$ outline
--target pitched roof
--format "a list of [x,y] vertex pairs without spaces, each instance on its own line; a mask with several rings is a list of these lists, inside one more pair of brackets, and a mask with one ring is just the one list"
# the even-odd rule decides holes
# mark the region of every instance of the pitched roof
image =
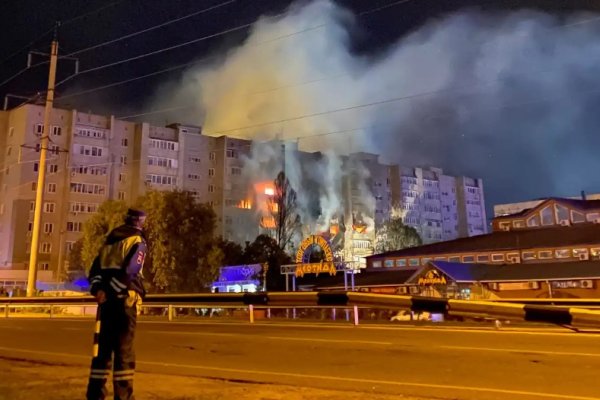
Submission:
[[498,216],[494,218],[496,220],[511,219],[527,215],[531,212],[538,210],[545,207],[549,202],[553,201],[557,203],[577,209],[582,210],[595,210],[600,209],[600,200],[590,200],[576,199],[562,198],[552,197],[546,199],[536,206],[532,208],[525,209],[516,213],[506,215]]
[[[355,286],[366,287],[397,285],[404,284],[409,278],[413,276],[417,269],[403,269],[405,270],[387,271],[381,271],[373,272],[363,271],[359,274],[355,274]],[[317,289],[325,289],[344,288],[344,280],[343,275],[338,274],[337,276],[325,278],[318,282],[317,283]],[[348,286],[351,286],[351,278],[348,276]]]
[[555,280],[578,279],[600,279],[600,261],[581,261],[569,262],[534,264],[520,264],[498,265],[454,263],[439,261],[429,263],[456,282],[497,282],[520,281],[538,281]]
[[536,248],[570,246],[593,244],[600,244],[600,224],[585,223],[568,226],[557,226],[528,230],[517,230],[493,232],[493,233],[441,242],[368,256],[368,260],[381,259],[392,257],[421,256],[450,253],[481,252],[499,250],[504,250]]

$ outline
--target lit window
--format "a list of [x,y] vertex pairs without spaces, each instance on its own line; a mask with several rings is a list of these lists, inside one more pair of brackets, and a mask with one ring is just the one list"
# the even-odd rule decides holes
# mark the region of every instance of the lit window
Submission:
[[553,252],[550,250],[546,250],[542,251],[539,251],[538,254],[539,259],[549,259],[553,258]]
[[405,267],[407,264],[407,260],[405,259],[398,259],[395,261],[396,267]]
[[472,255],[468,255],[466,256],[462,256],[462,262],[467,263],[473,263],[475,261],[475,257]]
[[536,259],[536,253],[532,251],[526,251],[522,253],[522,256],[523,260],[532,260]]

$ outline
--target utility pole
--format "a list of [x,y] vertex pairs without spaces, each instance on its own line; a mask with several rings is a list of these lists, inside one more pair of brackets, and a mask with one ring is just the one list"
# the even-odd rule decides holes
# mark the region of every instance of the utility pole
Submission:
[[48,85],[45,107],[44,118],[43,132],[40,145],[40,154],[34,213],[34,219],[32,229],[32,235],[27,286],[27,297],[33,297],[36,292],[37,262],[39,247],[39,240],[41,224],[41,218],[46,170],[46,156],[49,144],[50,126],[52,109],[54,98],[54,90],[56,74],[58,53],[58,40],[57,36],[58,22],[55,27],[53,40],[51,46]]

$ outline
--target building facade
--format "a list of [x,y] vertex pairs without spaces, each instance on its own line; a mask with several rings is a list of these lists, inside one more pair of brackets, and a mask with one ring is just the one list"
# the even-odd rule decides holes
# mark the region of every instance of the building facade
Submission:
[[482,180],[465,177],[457,177],[446,175],[438,168],[425,169],[390,166],[391,192],[392,207],[399,210],[405,224],[414,227],[419,233],[425,244],[465,237],[487,234],[485,204]]

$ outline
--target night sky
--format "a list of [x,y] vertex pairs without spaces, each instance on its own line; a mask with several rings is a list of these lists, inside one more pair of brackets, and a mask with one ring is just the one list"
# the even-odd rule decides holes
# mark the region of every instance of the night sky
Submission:
[[[55,20],[65,21],[59,31],[60,53],[65,54],[219,4],[226,0],[117,0],[3,0],[0,5],[0,23],[3,28],[3,39],[0,43],[0,82],[16,73],[26,65],[26,49],[48,52],[51,36],[50,30]],[[398,2],[395,0],[338,0],[340,4],[357,13],[358,29],[353,31],[352,50],[358,54],[376,54],[397,40],[431,21],[459,11],[468,10],[481,11],[487,14],[499,14],[526,8],[543,11],[561,17],[576,11],[600,11],[600,2],[570,0],[538,1],[528,0],[412,0],[361,16],[359,13]],[[260,15],[281,13],[293,2],[289,0],[238,0],[215,10],[139,36],[81,54],[80,59],[81,69],[85,69],[158,49],[255,21]],[[246,31],[238,31],[227,35],[189,45],[178,49],[81,76],[71,80],[56,91],[58,96],[157,71],[223,51],[242,42]],[[116,87],[59,101],[57,106],[74,107],[81,110],[118,115],[122,112],[134,113],[144,111],[144,105],[160,83],[179,76],[182,69]],[[453,173],[481,176],[485,181],[488,205],[500,202],[526,200],[535,195],[576,195],[580,189],[600,192],[591,180],[589,186],[574,188],[551,184],[542,184],[534,191],[528,189],[530,183],[521,181],[519,176],[510,177],[515,186],[509,191],[499,187],[493,175],[483,171],[463,170],[462,165],[446,158],[437,163]],[[23,74],[0,88],[2,98],[8,93],[30,96],[45,89],[48,67],[44,65]],[[59,62],[59,82],[72,72],[72,62]],[[570,174],[581,175],[582,171],[573,170]],[[20,100],[11,100],[11,105],[18,105]],[[575,139],[579,133],[575,131],[571,133]],[[34,63],[43,59],[34,57]],[[431,163],[430,159],[421,162]]]

